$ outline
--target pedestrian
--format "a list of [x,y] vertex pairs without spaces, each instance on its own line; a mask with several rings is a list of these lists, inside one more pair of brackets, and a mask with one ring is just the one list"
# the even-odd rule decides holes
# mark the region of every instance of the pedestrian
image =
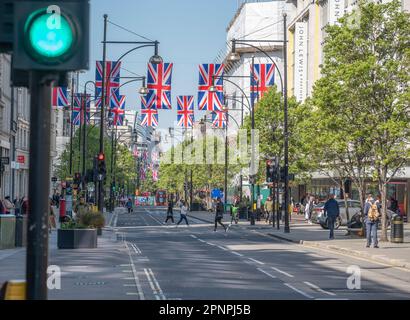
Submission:
[[368,197],[368,199],[366,202],[364,210],[365,219],[366,227],[366,236],[367,242],[366,246],[368,249],[373,242],[373,248],[379,248],[378,245],[377,231],[378,225],[380,218],[380,211],[381,205],[379,201],[375,201],[372,197]]
[[5,213],[5,214],[9,214],[13,212],[11,211],[15,209],[15,208],[14,204],[11,202],[10,197],[11,196],[6,196],[4,201]]
[[273,201],[271,197],[269,196],[266,201],[264,205],[265,210],[266,214],[266,218],[265,222],[271,224],[273,220]]
[[215,221],[214,232],[216,232],[218,222],[224,229],[226,233],[227,229],[227,228],[222,222],[224,210],[224,206],[220,198],[218,198],[216,203],[215,214]]
[[166,224],[170,218],[173,224],[174,223],[173,212],[173,207],[174,205],[172,200],[171,198],[168,202],[167,212],[167,216],[165,222]]
[[314,197],[310,195],[305,206],[305,219],[307,223],[312,224],[311,217],[313,212],[314,202]]
[[23,197],[22,199],[21,210],[21,214],[23,215],[27,215],[29,212],[29,206],[28,199],[27,197]]
[[398,213],[399,209],[398,201],[393,197],[390,198],[390,203],[389,210],[390,210],[395,213]]
[[53,208],[53,201],[54,200],[50,199],[49,210],[49,233],[53,232],[52,231],[52,229],[56,229],[56,222],[54,213]]
[[324,213],[325,217],[327,215],[328,226],[330,231],[329,238],[330,240],[334,239],[334,227],[336,220],[339,216],[340,215],[340,211],[338,202],[334,199],[335,195],[330,193],[329,197],[324,206]]
[[188,208],[185,201],[183,200],[181,200],[180,203],[181,207],[180,208],[180,219],[176,226],[178,226],[183,220],[185,221],[187,226],[189,226],[189,221],[188,223],[187,216]]
[[126,203],[126,207],[128,211],[129,214],[132,213],[133,209],[133,204],[131,198],[128,198],[127,202]]
[[238,212],[239,206],[237,202],[235,202],[231,207],[231,224],[230,222],[231,226],[234,221],[236,225],[237,223],[238,225]]

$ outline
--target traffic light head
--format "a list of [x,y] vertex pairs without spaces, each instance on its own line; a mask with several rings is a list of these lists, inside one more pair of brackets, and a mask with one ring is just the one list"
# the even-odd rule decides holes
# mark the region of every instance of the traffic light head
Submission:
[[89,0],[54,0],[52,1],[15,1],[14,6],[13,68],[15,71],[22,70],[38,70],[60,72],[88,69],[89,65]]
[[99,153],[101,154],[98,154],[98,161],[104,161],[105,159],[105,155],[103,153]]

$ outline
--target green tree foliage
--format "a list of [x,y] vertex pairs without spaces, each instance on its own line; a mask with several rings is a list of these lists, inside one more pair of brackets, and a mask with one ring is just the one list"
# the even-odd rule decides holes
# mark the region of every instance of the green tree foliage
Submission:
[[383,206],[382,213],[382,240],[387,240],[386,217],[386,191],[388,182],[395,176],[408,160],[410,155],[409,131],[410,127],[409,99],[410,67],[410,21],[409,14],[401,11],[401,2],[394,1],[384,4],[378,4],[366,1],[361,1],[358,9],[351,14],[340,19],[338,25],[330,26],[326,28],[327,36],[324,48],[324,62],[322,70],[322,78],[316,82],[311,103],[313,107],[312,115],[304,124],[307,133],[304,140],[308,145],[320,147],[315,154],[310,154],[311,161],[323,167],[336,171],[341,177],[345,176],[351,178],[364,196],[364,180],[370,176],[378,183]]

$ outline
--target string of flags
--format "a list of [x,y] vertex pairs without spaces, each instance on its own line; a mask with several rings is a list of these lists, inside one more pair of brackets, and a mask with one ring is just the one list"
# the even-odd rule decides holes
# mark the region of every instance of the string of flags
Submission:
[[[147,82],[148,94],[141,97],[141,125],[148,127],[157,127],[159,123],[159,115],[158,110],[172,110],[171,97],[173,63],[162,63],[158,64],[148,63],[147,72]],[[224,99],[223,86],[224,64],[199,64],[198,96],[198,110],[211,112],[213,128],[225,128],[227,123],[227,115],[224,109]],[[113,61],[107,61],[105,67],[106,71],[105,86],[106,96],[109,103],[109,125],[114,126],[120,126],[124,124],[125,108],[125,96],[120,94],[120,80],[121,62]],[[264,95],[275,82],[275,66],[271,64],[254,64],[250,71],[251,85],[250,90],[252,102]],[[194,96],[177,96],[177,125],[183,128],[192,128],[194,124]],[[70,104],[67,87],[57,87],[52,90],[52,105],[56,107],[68,108]],[[103,61],[96,61],[96,94],[95,105],[97,109],[101,106],[103,77]],[[76,95],[74,101],[72,120],[74,125],[79,125],[81,121],[81,106],[78,102],[80,97]],[[87,97],[87,119],[89,119],[89,113],[90,97]]]

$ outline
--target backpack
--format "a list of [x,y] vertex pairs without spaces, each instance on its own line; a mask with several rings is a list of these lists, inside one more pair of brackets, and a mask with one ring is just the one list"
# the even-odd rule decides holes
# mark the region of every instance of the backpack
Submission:
[[373,222],[377,221],[379,217],[379,213],[378,208],[376,203],[372,203],[374,204],[371,204],[368,212],[368,219]]

